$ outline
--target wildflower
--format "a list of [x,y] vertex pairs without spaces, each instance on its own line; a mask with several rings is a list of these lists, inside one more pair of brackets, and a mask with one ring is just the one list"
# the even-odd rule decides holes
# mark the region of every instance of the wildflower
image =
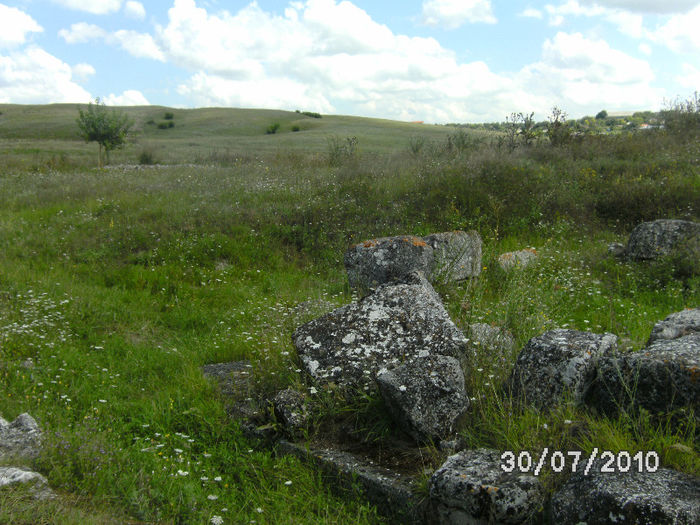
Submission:
[[184,477],[185,476],[186,476],[190,473],[187,471],[178,470],[177,474]]
[[218,499],[218,495],[211,494],[207,496],[207,500],[208,499],[212,501],[213,501]]
[[214,481],[218,482],[222,480],[222,477],[220,476],[216,476],[214,479]]
[[223,524],[223,519],[221,516],[215,515],[211,517],[210,523],[213,525],[219,525]]
[[289,480],[284,483],[287,486],[291,486],[292,484],[292,482],[293,481]]

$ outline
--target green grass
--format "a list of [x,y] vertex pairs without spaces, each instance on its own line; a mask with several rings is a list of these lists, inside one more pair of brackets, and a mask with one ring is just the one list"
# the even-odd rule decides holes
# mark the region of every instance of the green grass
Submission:
[[[0,414],[8,420],[28,410],[47,433],[44,451],[32,464],[60,494],[58,502],[34,505],[19,490],[1,491],[0,520],[16,523],[124,523],[204,523],[219,515],[228,523],[379,523],[375,510],[352,494],[334,495],[318,474],[291,458],[280,458],[246,440],[199,369],[206,363],[242,359],[253,362],[256,390],[270,394],[289,385],[309,392],[310,383],[299,374],[290,337],[296,326],[352,298],[342,266],[343,251],[352,243],[378,236],[476,228],[484,240],[483,271],[479,280],[438,288],[454,321],[464,329],[472,322],[491,322],[511,331],[520,347],[530,338],[556,326],[618,334],[622,348],[641,349],[654,323],[674,311],[700,304],[699,280],[670,259],[651,264],[621,263],[607,256],[607,243],[624,240],[636,222],[664,217],[699,219],[698,145],[659,134],[589,139],[562,149],[541,146],[505,153],[479,134],[455,140],[454,129],[348,117],[309,118],[297,113],[254,110],[169,110],[159,107],[125,108],[143,126],[137,142],[112,155],[112,168],[96,170],[96,146],[74,138],[76,105],[0,107]],[[657,450],[665,466],[700,474],[700,454],[694,426],[673,427],[643,414],[609,421],[568,405],[547,415],[514,407],[493,390],[510,372],[516,355],[495,356],[479,351],[467,380],[473,403],[465,438],[470,445],[537,452],[543,448]],[[341,400],[322,394],[311,396],[317,428],[327,428],[331,417],[349,418],[368,441],[380,442],[392,431],[371,397],[347,409]],[[499,253],[531,246],[538,250],[538,263],[521,272],[504,273],[496,263]],[[329,137],[358,138],[357,154],[330,167]],[[165,166],[134,168],[145,144]],[[173,111],[175,128],[161,131],[145,122],[162,120],[165,111]],[[264,131],[276,121],[281,126],[274,136]]]

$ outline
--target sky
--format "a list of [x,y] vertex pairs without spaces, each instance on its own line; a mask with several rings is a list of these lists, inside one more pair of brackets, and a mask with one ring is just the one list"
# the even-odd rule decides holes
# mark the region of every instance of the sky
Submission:
[[86,103],[99,96],[107,105],[160,105],[179,108],[206,107],[236,107],[282,109],[438,123],[502,121],[513,112],[534,113],[537,120],[545,120],[555,105],[572,118],[599,113],[662,109],[675,99],[688,99],[700,86],[700,0],[552,0],[548,1],[462,0],[167,0],[0,0],[0,103],[33,104],[73,102]]

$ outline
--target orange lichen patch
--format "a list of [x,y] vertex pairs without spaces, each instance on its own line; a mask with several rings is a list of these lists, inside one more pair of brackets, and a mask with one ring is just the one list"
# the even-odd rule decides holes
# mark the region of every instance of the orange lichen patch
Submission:
[[374,247],[377,245],[376,242],[372,241],[366,241],[361,245],[365,248],[369,248]]
[[695,366],[690,366],[689,369],[691,381],[695,381],[700,380],[700,368],[699,368]]
[[527,251],[533,253],[535,255],[537,255],[537,253],[536,249],[532,248],[527,248],[523,251]]
[[411,243],[415,246],[427,246],[427,243],[422,239],[418,237],[412,236],[408,236],[410,237],[404,237],[400,240],[402,240],[407,243]]
[[505,260],[509,260],[514,258],[514,255],[511,253],[508,253],[501,255],[501,259]]

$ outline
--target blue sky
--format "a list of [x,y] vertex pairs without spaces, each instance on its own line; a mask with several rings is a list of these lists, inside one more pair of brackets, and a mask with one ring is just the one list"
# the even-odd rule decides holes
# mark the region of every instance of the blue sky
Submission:
[[295,109],[436,123],[501,121],[512,112],[533,112],[542,121],[556,104],[572,117],[598,113],[662,108],[668,99],[688,98],[700,85],[700,0],[561,0],[510,2],[495,0],[352,0],[258,1],[178,0],[141,2],[133,0],[0,0],[0,103],[86,102],[98,96],[111,105],[155,104],[176,107],[207,107],[214,106]]

